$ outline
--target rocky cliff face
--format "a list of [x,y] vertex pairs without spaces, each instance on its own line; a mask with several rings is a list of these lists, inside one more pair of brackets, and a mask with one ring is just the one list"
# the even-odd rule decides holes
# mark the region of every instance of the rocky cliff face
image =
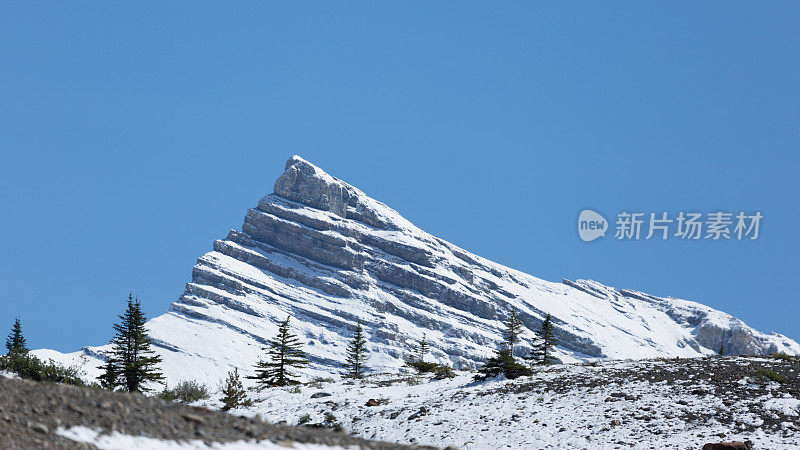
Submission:
[[[556,355],[565,362],[596,358],[689,357],[714,353],[723,343],[729,353],[763,354],[778,351],[800,354],[800,345],[784,336],[762,334],[730,316],[697,303],[611,288],[591,281],[548,282],[484,259],[420,230],[390,208],[295,155],[275,184],[274,193],[261,199],[256,207],[247,211],[241,231],[231,230],[225,239],[214,242],[213,250],[199,258],[185,291],[167,313],[150,321],[148,325],[165,361],[166,374],[175,381],[187,373],[200,373],[215,381],[233,366],[248,374],[262,353],[261,347],[277,330],[277,322],[290,315],[313,363],[308,373],[328,373],[339,369],[352,328],[360,321],[368,334],[371,351],[369,365],[376,370],[396,370],[424,333],[432,343],[432,358],[459,368],[471,368],[493,352],[508,314],[514,307],[527,329],[520,346],[522,354],[530,348],[534,333],[547,313],[552,314],[559,343]],[[61,357],[45,350],[43,355],[58,359],[95,358],[97,348]]]

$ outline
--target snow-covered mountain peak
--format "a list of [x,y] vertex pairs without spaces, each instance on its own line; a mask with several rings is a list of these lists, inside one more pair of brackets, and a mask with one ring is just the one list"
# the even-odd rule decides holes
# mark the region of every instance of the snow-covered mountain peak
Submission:
[[[294,331],[304,340],[311,362],[306,375],[328,375],[339,371],[353,327],[362,322],[371,347],[368,365],[376,371],[395,371],[413,351],[417,340],[425,334],[432,345],[431,359],[461,368],[472,368],[492,354],[501,338],[503,322],[515,308],[526,329],[518,350],[523,354],[531,349],[535,332],[547,314],[552,315],[559,344],[555,355],[564,362],[601,358],[687,357],[712,354],[723,345],[728,353],[764,354],[779,351],[800,355],[800,345],[784,336],[762,334],[729,315],[692,301],[657,297],[585,280],[549,282],[485,259],[420,230],[394,210],[298,156],[292,156],[275,184],[274,193],[261,198],[256,207],[247,211],[241,228],[214,242],[212,250],[199,258],[183,293],[167,312],[147,324],[164,361],[164,370],[171,383],[189,374],[213,384],[234,367],[247,375],[264,355],[262,347],[276,332],[278,323],[290,314]],[[95,375],[103,346],[65,355],[42,349],[39,354],[69,363],[83,361],[90,376]]]
[[372,199],[358,189],[332,176],[299,156],[294,155],[287,161],[285,171],[276,181],[274,187],[275,194],[286,199],[317,209],[330,212],[342,218],[350,218],[379,229],[396,230],[405,229],[409,231],[416,228],[399,214],[384,204]]

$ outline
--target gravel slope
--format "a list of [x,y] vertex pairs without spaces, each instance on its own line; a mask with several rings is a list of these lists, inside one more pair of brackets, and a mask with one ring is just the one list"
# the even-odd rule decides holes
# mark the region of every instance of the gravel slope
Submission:
[[342,433],[320,429],[273,425],[254,418],[245,418],[222,412],[172,403],[140,395],[120,393],[62,385],[37,383],[0,376],[0,449],[51,449],[87,449],[95,446],[70,441],[55,432],[60,429],[82,426],[108,433],[115,432],[136,436],[142,435],[161,439],[178,440],[200,439],[206,443],[267,440],[278,443],[296,442],[379,450],[421,448],[359,439]]

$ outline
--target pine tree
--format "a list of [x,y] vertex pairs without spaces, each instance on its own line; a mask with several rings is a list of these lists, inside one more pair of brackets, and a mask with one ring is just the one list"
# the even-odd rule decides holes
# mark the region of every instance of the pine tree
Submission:
[[552,354],[553,348],[557,342],[554,333],[551,314],[547,314],[543,322],[540,330],[536,333],[539,339],[537,346],[536,344],[535,354],[538,364],[550,364],[553,360]]
[[158,367],[162,360],[151,348],[152,343],[145,326],[146,318],[141,309],[140,301],[131,294],[128,299],[125,313],[119,316],[120,322],[114,325],[115,335],[111,340],[112,350],[108,357],[107,363],[101,368],[104,372],[98,379],[103,386],[110,389],[120,386],[128,392],[146,392],[150,390],[145,384],[149,382],[161,382],[164,378]]
[[723,343],[722,342],[718,351],[718,355],[722,356],[725,355],[725,351],[724,342]]
[[220,399],[223,404],[223,410],[228,411],[228,410],[242,406],[251,406],[252,402],[248,397],[238,372],[238,368],[233,371],[228,373],[227,379],[224,380],[221,390],[223,397]]
[[418,341],[417,352],[417,362],[422,363],[424,362],[424,358],[429,350],[429,344],[424,333],[422,339]]
[[516,310],[512,309],[508,319],[505,324],[506,328],[502,334],[506,347],[512,356],[514,355],[514,347],[517,342],[519,342],[519,337],[522,332],[523,325],[517,314]]
[[347,358],[344,365],[347,370],[346,376],[349,378],[358,379],[364,378],[365,364],[367,358],[368,352],[366,339],[363,336],[363,330],[361,324],[358,323],[353,336],[351,339],[347,349]]
[[107,362],[99,368],[104,372],[99,376],[97,378],[101,387],[104,389],[113,391],[120,386],[119,373],[118,374],[117,364],[112,355],[106,354]]
[[273,386],[283,386],[300,383],[295,378],[292,368],[298,368],[307,364],[306,354],[301,350],[301,345],[298,338],[290,332],[289,327],[290,316],[280,324],[276,338],[268,342],[268,349],[269,361],[260,361],[256,366],[256,375],[248,378],[256,379],[260,385]]
[[512,379],[533,373],[530,368],[517,362],[514,356],[514,348],[519,339],[523,329],[523,325],[517,314],[516,310],[512,309],[505,324],[506,328],[502,333],[503,341],[502,345],[496,350],[495,356],[489,358],[485,364],[478,369],[478,373],[475,377],[476,380],[484,380],[502,374],[508,379]]
[[26,340],[22,333],[22,328],[20,319],[16,318],[12,326],[12,330],[6,340],[5,345],[9,355],[16,356],[20,356],[28,353],[29,350],[26,345]]
[[425,362],[424,359],[429,350],[429,343],[425,334],[423,336],[418,342],[414,356],[406,360],[406,365],[414,369],[419,373],[431,373],[436,371],[439,366],[439,364],[431,362]]
[[530,368],[517,362],[508,348],[502,348],[497,350],[494,357],[488,359],[486,363],[478,369],[478,373],[475,377],[476,380],[482,381],[502,374],[508,379],[514,379],[523,376],[532,374],[533,372]]

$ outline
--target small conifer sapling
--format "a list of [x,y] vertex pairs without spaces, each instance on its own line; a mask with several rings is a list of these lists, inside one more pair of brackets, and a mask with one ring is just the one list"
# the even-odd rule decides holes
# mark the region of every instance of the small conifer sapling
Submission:
[[346,370],[346,377],[354,379],[360,379],[364,377],[366,359],[368,355],[367,342],[363,335],[363,328],[359,322],[356,327],[353,335],[347,347],[347,358],[344,365]]

